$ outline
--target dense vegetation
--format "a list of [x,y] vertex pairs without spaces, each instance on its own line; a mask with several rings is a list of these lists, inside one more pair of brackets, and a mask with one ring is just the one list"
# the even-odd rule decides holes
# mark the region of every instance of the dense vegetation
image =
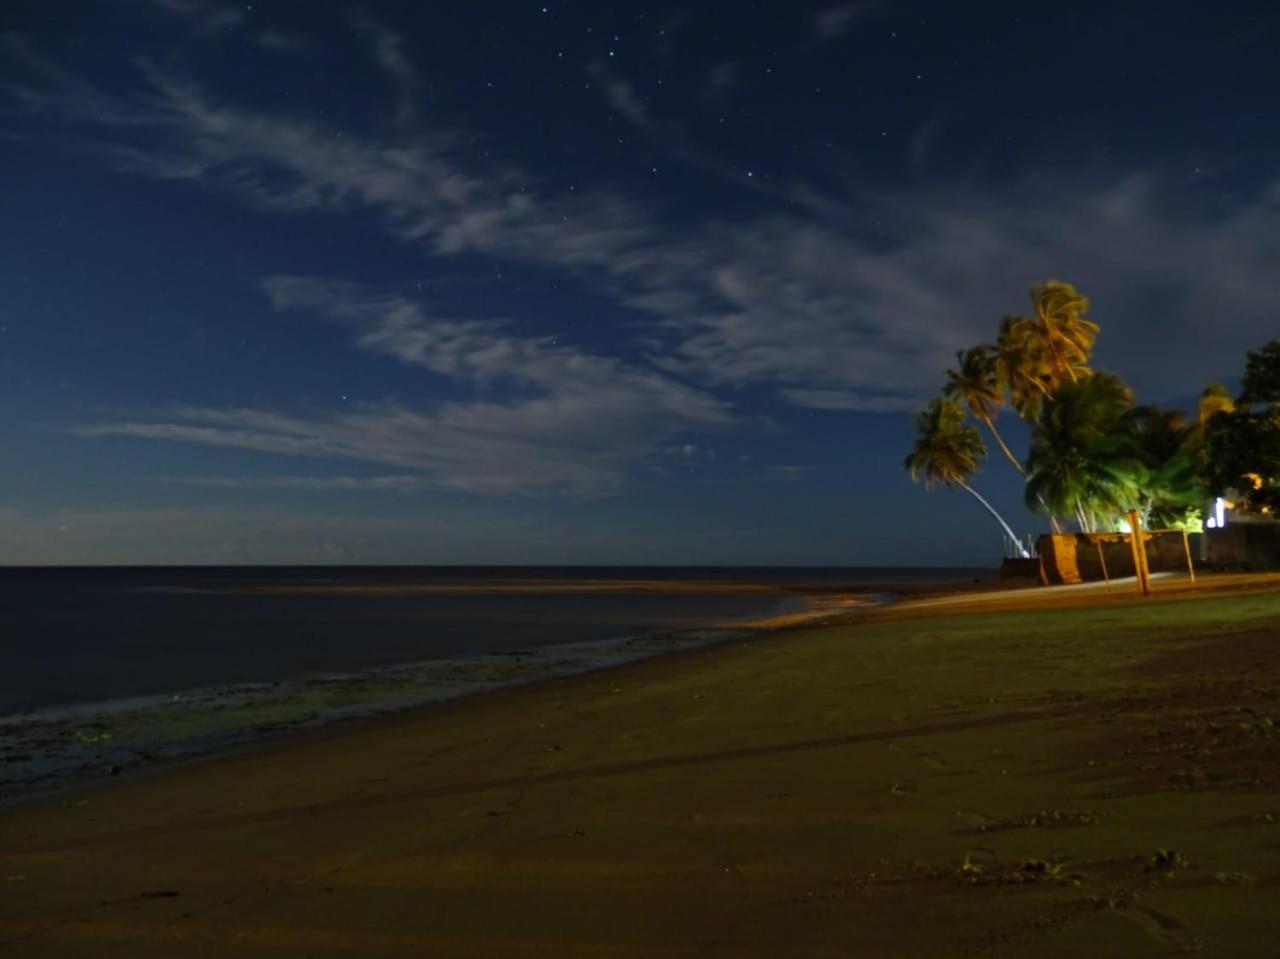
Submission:
[[[1115,531],[1128,511],[1137,510],[1145,527],[1201,529],[1202,506],[1217,495],[1231,499],[1236,509],[1267,513],[1280,510],[1280,339],[1248,354],[1241,393],[1234,399],[1222,384],[1212,384],[1203,391],[1195,417],[1178,410],[1136,404],[1132,389],[1116,374],[1092,370],[1090,362],[1100,327],[1086,317],[1090,301],[1069,283],[1051,280],[1031,288],[1031,315],[1005,317],[994,342],[958,352],[955,367],[947,371],[943,392],[915,417],[916,439],[904,467],[928,488],[936,484],[965,490],[980,501],[1016,543],[1018,537],[971,483],[988,451],[974,420],[987,430],[1009,464],[1023,478],[1027,507],[1046,516],[1053,530]],[[1000,413],[1007,408],[1026,422],[1030,432],[1029,448],[1022,459],[1015,455],[997,426]]]

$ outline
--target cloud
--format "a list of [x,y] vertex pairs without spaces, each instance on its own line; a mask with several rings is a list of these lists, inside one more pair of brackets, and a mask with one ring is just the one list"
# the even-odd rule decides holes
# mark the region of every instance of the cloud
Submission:
[[581,425],[592,420],[592,412],[561,403],[540,404],[518,408],[496,403],[451,406],[438,413],[421,413],[396,406],[375,407],[352,413],[290,415],[264,410],[195,409],[183,411],[170,421],[115,422],[81,427],[79,434],[94,437],[122,437],[242,449],[326,461],[354,461],[415,470],[438,488],[485,495],[560,493],[581,496],[609,495],[618,492],[626,466],[649,451],[643,442],[613,443],[605,450],[592,449],[592,440],[606,438],[603,426],[582,436]]
[[864,2],[845,3],[824,8],[813,16],[812,25],[815,35],[822,40],[833,40],[845,35],[855,22],[874,16],[885,7],[883,0],[864,0]]
[[667,59],[674,53],[678,41],[693,16],[692,10],[684,9],[679,9],[658,22],[656,32],[655,52],[660,58]]
[[201,33],[214,33],[238,26],[244,22],[246,17],[245,11],[229,4],[219,3],[212,0],[146,0],[155,8],[184,19]]
[[738,84],[740,77],[740,64],[735,60],[726,60],[717,64],[708,71],[701,95],[702,100],[709,106],[715,106],[724,102],[732,91]]
[[[620,374],[627,396],[673,395],[671,383],[698,384],[696,408],[711,390],[762,387],[789,403],[826,409],[894,409],[920,402],[935,390],[956,349],[993,337],[1000,315],[1025,308],[1025,288],[1051,275],[1074,281],[1091,295],[1103,330],[1098,361],[1127,370],[1143,393],[1167,396],[1236,369],[1239,355],[1273,319],[1267,293],[1280,262],[1272,237],[1280,230],[1280,204],[1270,186],[1247,196],[1208,196],[1192,207],[1184,187],[1147,174],[1057,172],[988,182],[934,177],[929,184],[882,185],[846,195],[807,190],[803,206],[766,194],[731,218],[669,226],[649,203],[605,191],[554,191],[514,165],[480,166],[462,134],[421,126],[393,140],[342,136],[318,123],[223,104],[194,85],[151,72],[151,93],[142,103],[108,103],[101,126],[110,155],[121,168],[150,176],[180,178],[237,194],[269,211],[362,212],[378,215],[390,234],[439,258],[467,253],[527,264],[568,276],[634,312],[634,341],[619,349],[646,349],[651,363],[642,370],[606,356],[567,354],[489,318],[440,317],[364,294],[341,301],[366,319],[359,345],[447,376],[520,378],[564,403],[578,394],[548,387],[569,366],[582,372],[575,382],[603,384]],[[620,79],[612,94],[633,123],[652,118]],[[1162,361],[1135,368],[1132,357],[1154,354]],[[932,150],[946,151],[945,130],[939,129]]]
[[[263,283],[275,308],[309,310],[352,327],[358,347],[476,388],[476,399],[451,401],[426,412],[388,403],[335,413],[289,414],[253,409],[186,409],[169,419],[90,424],[77,431],[90,437],[122,437],[232,448],[328,461],[355,461],[412,470],[413,475],[360,482],[323,480],[310,488],[404,488],[415,484],[482,494],[555,493],[595,497],[619,491],[631,466],[659,452],[667,440],[690,430],[722,427],[731,421],[726,404],[659,371],[557,344],[550,339],[515,335],[503,321],[435,318],[410,298],[373,292],[357,285],[307,277],[274,276]],[[515,396],[492,388],[515,385]]]
[[264,29],[256,34],[255,39],[258,44],[266,49],[284,53],[297,54],[312,52],[315,48],[314,42],[305,35],[270,29]]
[[918,404],[919,396],[875,396],[848,390],[794,388],[783,390],[783,396],[794,405],[815,409],[842,411],[881,412],[899,412],[914,409]]
[[422,80],[416,67],[405,50],[405,41],[402,35],[385,24],[363,13],[354,15],[353,21],[358,31],[369,40],[375,61],[392,83],[396,99],[396,120],[401,123],[406,123],[414,117],[417,108],[416,101],[421,92]]
[[616,399],[621,406],[631,403],[683,423],[719,423],[728,421],[727,407],[706,393],[687,386],[657,371],[560,344],[556,338],[516,335],[511,322],[489,319],[455,319],[429,316],[417,302],[403,296],[378,294],[353,284],[300,276],[271,276],[263,284],[275,309],[309,309],[338,320],[353,322],[359,334],[356,342],[363,348],[445,376],[491,385],[501,381],[534,386],[561,397],[577,396]]
[[593,61],[588,67],[588,73],[600,87],[609,106],[628,123],[642,129],[651,127],[653,123],[648,104],[637,93],[633,85],[609,71],[602,61]]
[[227,477],[213,476],[192,476],[152,477],[155,481],[170,484],[197,486],[214,489],[279,489],[309,492],[355,491],[396,492],[414,492],[432,487],[431,482],[420,475],[392,475],[365,477],[341,476],[303,476]]

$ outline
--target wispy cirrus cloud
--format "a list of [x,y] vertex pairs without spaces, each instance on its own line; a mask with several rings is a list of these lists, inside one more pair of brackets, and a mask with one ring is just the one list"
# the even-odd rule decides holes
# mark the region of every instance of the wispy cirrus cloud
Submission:
[[357,30],[369,40],[374,59],[392,84],[396,103],[395,114],[397,122],[404,124],[413,119],[417,110],[417,100],[423,88],[423,80],[417,68],[406,51],[405,37],[384,23],[363,12],[353,15],[353,22]]
[[[514,164],[479,164],[460,134],[423,126],[389,140],[338,136],[318,122],[274,115],[220,101],[194,84],[152,72],[148,97],[92,116],[119,168],[145,175],[181,179],[232,192],[261,207],[279,212],[360,211],[378,215],[390,234],[437,257],[477,254],[563,272],[635,311],[634,342],[648,352],[653,367],[707,390],[765,386],[784,402],[824,409],[889,410],[919,402],[934,390],[955,349],[991,336],[1000,315],[1023,308],[1022,291],[1033,280],[1056,275],[1075,280],[1092,294],[1106,326],[1102,360],[1174,330],[1178,337],[1162,364],[1133,374],[1141,387],[1166,392],[1184,385],[1189,371],[1216,362],[1229,369],[1269,307],[1262,292],[1279,264],[1271,237],[1280,229],[1280,210],[1272,193],[1221,199],[1194,209],[1179,207],[1160,178],[1142,174],[1046,175],[1007,180],[999,190],[963,180],[840,196],[807,191],[811,202],[790,205],[784,196],[765,196],[752,214],[672,228],[644,202],[597,190],[572,194],[550,189]],[[517,355],[527,370],[567,370],[564,355],[481,321],[455,318],[424,323],[420,316],[386,314],[358,342],[445,375],[474,375],[482,357]],[[606,96],[633,125],[652,125],[653,113],[628,84],[600,68]],[[869,4],[828,10],[831,29],[875,11]],[[608,357],[578,358],[581,383],[600,380]],[[1213,338],[1202,337],[1205,315],[1217,317]]]
[[632,83],[610,71],[602,61],[594,60],[588,66],[587,71],[601,89],[607,103],[616,113],[633,126],[643,129],[650,128],[653,124],[649,106],[636,90]]
[[348,413],[286,414],[263,410],[199,409],[180,411],[170,421],[132,421],[97,424],[79,428],[80,436],[121,437],[240,449],[327,461],[351,461],[413,470],[423,477],[424,485],[483,495],[540,494],[555,493],[579,496],[609,495],[619,491],[628,468],[649,452],[649,444],[639,437],[617,442],[596,411],[562,399],[515,406],[499,403],[449,405],[437,412],[423,413],[396,406],[375,406]]
[[146,0],[152,7],[182,18],[200,32],[214,33],[241,25],[246,20],[246,13],[241,7],[228,3],[216,2],[216,0]]
[[713,107],[724,103],[740,81],[741,65],[737,60],[729,59],[720,62],[709,70],[700,95],[705,104]]
[[[276,480],[309,489],[410,489],[432,487],[487,494],[548,493],[594,496],[617,492],[633,466],[658,453],[671,438],[692,430],[724,427],[732,418],[726,404],[661,372],[553,343],[550,338],[519,336],[501,321],[431,317],[418,303],[400,295],[375,293],[355,284],[298,276],[273,276],[263,284],[276,309],[306,310],[350,326],[361,348],[478,388],[476,399],[449,402],[425,412],[391,404],[366,406],[349,412],[301,415],[249,409],[186,409],[169,419],[92,424],[78,430],[85,436],[122,437],[252,450],[292,457],[377,464],[415,471],[410,475],[365,480]],[[521,386],[516,399],[488,388],[503,384]]]
[[229,490],[244,489],[278,489],[307,492],[360,491],[391,492],[414,492],[433,487],[430,480],[420,475],[404,474],[405,475],[349,476],[271,475],[247,477],[207,476],[181,476],[151,477],[155,482]]
[[860,0],[860,2],[841,3],[824,8],[813,15],[812,22],[813,31],[820,40],[834,40],[845,35],[856,22],[878,15],[885,9],[885,0]]
[[578,349],[547,336],[535,337],[516,334],[512,321],[443,318],[429,315],[418,302],[403,296],[379,294],[354,284],[307,277],[277,275],[267,278],[263,285],[276,309],[303,309],[356,324],[358,346],[446,376],[487,384],[502,381],[529,384],[559,396],[616,397],[621,405],[629,401],[679,422],[724,423],[728,418],[727,406],[705,392],[689,387],[653,369]]
[[303,34],[273,29],[263,29],[256,35],[255,40],[262,47],[269,50],[285,53],[296,54],[308,53],[315,50],[315,42]]

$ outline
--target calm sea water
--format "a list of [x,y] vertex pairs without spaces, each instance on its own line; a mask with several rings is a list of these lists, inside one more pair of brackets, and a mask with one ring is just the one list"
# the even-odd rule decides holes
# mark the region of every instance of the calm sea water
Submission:
[[[95,779],[198,756],[269,736],[525,683],[543,681],[732,638],[742,630],[726,624],[804,609],[817,595],[884,595],[901,585],[970,580],[981,571],[888,569],[350,568],[0,569],[0,806],[38,792],[77,787]],[[647,590],[619,591],[621,582],[647,581]]]
[[[947,581],[972,577],[972,570],[936,569],[411,568],[206,568],[0,569],[0,605],[4,638],[0,643],[0,716],[55,705],[138,696],[220,684],[281,681],[315,674],[344,673],[391,664],[481,654],[703,626],[803,608],[802,593],[901,582]],[[672,583],[673,592],[565,592],[562,585],[602,580],[653,580]],[[770,584],[769,592],[680,592],[673,589],[690,582]],[[522,583],[527,592],[478,592],[477,587]],[[376,593],[324,592],[323,587],[378,587]],[[562,583],[560,592],[538,593],[538,582]],[[272,590],[298,587],[317,590],[293,593]],[[439,592],[411,592],[414,587],[435,587]]]

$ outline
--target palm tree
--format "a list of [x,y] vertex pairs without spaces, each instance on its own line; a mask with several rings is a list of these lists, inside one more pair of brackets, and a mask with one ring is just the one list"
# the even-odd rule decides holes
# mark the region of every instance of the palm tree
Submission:
[[1032,422],[1037,418],[1043,402],[1053,393],[1058,381],[1047,356],[1036,340],[1030,321],[1023,317],[1006,316],[1002,321],[993,354],[999,385],[1008,392],[1012,406],[1022,419]]
[[939,483],[950,488],[961,488],[976,498],[999,523],[1010,540],[1017,544],[1022,558],[1029,558],[1029,554],[1000,514],[968,482],[988,453],[976,428],[965,424],[966,412],[960,405],[951,399],[940,397],[931,401],[927,409],[913,417],[917,434],[912,450],[903,463],[914,481],[922,481],[927,491]]
[[1030,508],[1075,515],[1082,531],[1095,531],[1102,520],[1137,505],[1140,488],[1146,480],[1143,465],[1124,429],[1124,418],[1132,405],[1132,393],[1119,378],[1106,373],[1092,375],[1078,382],[1062,384],[1043,405],[1038,421],[1033,426],[1032,443],[1027,465],[1026,503]]
[[1089,374],[1088,362],[1100,327],[1084,317],[1089,305],[1088,299],[1068,283],[1054,279],[1031,287],[1030,294],[1034,310],[1033,317],[1010,316],[1003,319],[995,352],[998,370],[1018,413],[1031,422],[1036,419],[1044,402],[1065,382],[1075,383]]
[[1202,430],[1211,417],[1220,412],[1232,412],[1235,408],[1235,404],[1226,386],[1219,382],[1215,382],[1210,384],[1203,390],[1198,403],[1198,423]]
[[962,403],[976,419],[985,424],[1002,451],[1020,475],[1026,475],[1023,467],[1007,446],[994,422],[998,409],[1004,404],[1004,392],[994,349],[984,345],[957,352],[957,368],[946,371],[946,383],[943,390],[945,395]]
[[1085,318],[1090,301],[1071,284],[1055,279],[1031,287],[1030,294],[1035,310],[1034,329],[1044,348],[1051,358],[1054,369],[1060,375],[1064,374],[1072,383],[1089,374],[1088,363],[1099,329],[1098,325]]
[[1123,425],[1131,443],[1133,452],[1144,468],[1136,475],[1138,506],[1145,527],[1154,516],[1160,525],[1169,526],[1186,519],[1189,508],[1201,505],[1205,497],[1201,473],[1203,438],[1198,424],[1189,422],[1181,412],[1140,405],[1126,413]]

